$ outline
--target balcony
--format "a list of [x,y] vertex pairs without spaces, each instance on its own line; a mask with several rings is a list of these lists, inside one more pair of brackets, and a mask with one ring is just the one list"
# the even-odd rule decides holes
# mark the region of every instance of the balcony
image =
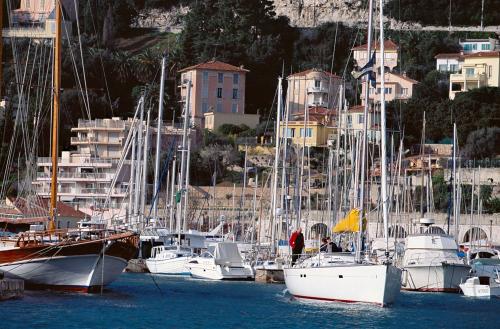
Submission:
[[459,82],[476,82],[480,84],[478,87],[485,86],[487,83],[487,78],[486,74],[483,73],[479,74],[467,74],[463,72],[463,73],[450,74],[450,83]]
[[[71,157],[69,158],[58,158],[58,165],[61,167],[91,167],[110,168],[115,165],[120,161],[118,160],[99,159],[87,157]],[[52,159],[49,157],[38,157],[37,162],[37,166],[43,166],[47,167],[52,166]]]
[[[59,173],[57,177],[59,181],[68,181],[72,182],[81,181],[111,181],[114,175],[110,173],[66,173],[62,172],[64,173]],[[44,181],[49,181],[51,178],[51,174],[43,172],[37,172],[37,180]]]
[[325,86],[321,85],[323,86],[318,87],[314,86],[310,87],[307,88],[307,93],[329,93],[329,88]]
[[81,145],[90,144],[111,145],[122,145],[122,140],[121,138],[115,139],[96,139],[93,137],[87,137],[83,138],[79,137],[71,137],[71,145]]
[[72,128],[71,131],[85,130],[85,131],[98,129],[99,130],[120,131],[125,130],[125,121],[121,120],[100,119],[90,120],[84,120],[80,119],[78,122],[78,127]]

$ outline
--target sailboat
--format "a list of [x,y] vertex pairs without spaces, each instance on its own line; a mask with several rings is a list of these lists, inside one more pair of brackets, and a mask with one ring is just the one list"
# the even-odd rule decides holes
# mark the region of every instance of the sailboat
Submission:
[[[363,231],[364,197],[364,174],[366,170],[365,156],[366,152],[367,120],[364,120],[360,190],[360,203],[359,216],[354,216],[358,224],[358,239],[355,259],[347,257],[336,257],[338,258],[316,256],[317,261],[308,261],[300,262],[295,265],[285,267],[284,272],[286,286],[291,295],[299,299],[307,299],[323,301],[358,302],[367,303],[385,306],[393,303],[400,293],[401,275],[401,270],[391,264],[389,259],[383,264],[376,264],[361,260],[361,244]],[[388,254],[388,205],[386,151],[386,122],[384,86],[384,75],[380,74],[382,78],[380,99],[381,107],[381,147],[382,179],[381,183],[383,216],[386,241],[386,254]],[[384,68],[384,44],[382,2],[380,0],[380,36],[381,68]],[[371,44],[373,0],[369,0],[368,46],[367,51],[369,59],[371,55]],[[368,100],[368,78],[366,77],[365,99]],[[367,100],[365,104],[365,119],[367,115],[369,105]]]
[[123,272],[128,262],[137,252],[137,235],[132,232],[122,232],[110,231],[100,228],[89,230],[89,226],[84,224],[79,230],[55,230],[57,194],[58,139],[61,80],[61,43],[62,35],[61,31],[62,13],[61,5],[57,4],[55,9],[56,23],[54,46],[54,57],[52,127],[52,170],[50,212],[47,231],[30,231],[20,234],[18,239],[2,246],[0,250],[0,271],[8,278],[24,279],[26,288],[37,288],[86,292],[99,291],[104,286],[114,281]]

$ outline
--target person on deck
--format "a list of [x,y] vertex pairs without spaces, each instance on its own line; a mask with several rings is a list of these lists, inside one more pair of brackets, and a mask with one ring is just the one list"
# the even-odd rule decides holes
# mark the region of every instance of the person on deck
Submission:
[[320,252],[328,252],[328,243],[326,238],[322,238],[322,242],[320,248]]
[[292,249],[292,266],[294,265],[301,254],[305,244],[304,237],[302,233],[302,229],[299,227],[291,236],[289,242]]

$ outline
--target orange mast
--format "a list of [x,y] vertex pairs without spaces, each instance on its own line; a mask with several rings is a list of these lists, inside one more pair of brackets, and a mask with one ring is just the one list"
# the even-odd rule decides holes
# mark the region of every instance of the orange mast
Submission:
[[57,185],[58,163],[58,142],[60,101],[61,77],[61,23],[62,19],[61,4],[59,0],[55,1],[56,30],[54,42],[54,61],[53,65],[54,73],[53,78],[54,82],[53,99],[52,130],[52,148],[51,152],[52,156],[51,196],[49,230],[55,230],[55,219],[57,215],[56,209],[57,201]]

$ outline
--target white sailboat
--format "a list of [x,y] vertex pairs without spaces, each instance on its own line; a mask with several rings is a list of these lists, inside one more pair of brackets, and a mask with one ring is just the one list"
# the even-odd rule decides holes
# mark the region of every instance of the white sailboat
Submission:
[[[321,259],[321,255],[317,256],[317,261],[313,260],[305,261],[294,266],[285,267],[284,272],[286,285],[290,294],[296,298],[326,301],[357,302],[370,303],[385,306],[394,302],[400,292],[401,270],[394,266],[389,261],[384,264],[375,264],[362,261],[359,246],[355,259],[350,256],[334,258],[328,257]],[[383,91],[380,95],[381,111],[381,148],[382,170],[382,203],[386,243],[386,255],[388,252],[388,234],[387,230],[388,214],[387,172],[386,157],[385,95]],[[367,120],[365,120],[363,132],[362,159],[360,190],[360,206],[358,244],[361,247],[362,224],[364,200],[364,179],[366,164],[364,160],[366,152]],[[384,44],[382,2],[380,0],[380,35],[381,67],[384,68]],[[369,1],[368,48],[367,46],[368,59],[371,55],[371,35],[373,0]],[[381,90],[384,91],[384,78],[382,73]],[[369,106],[367,101],[365,108],[365,119]],[[368,100],[368,79],[367,77],[366,99]]]

